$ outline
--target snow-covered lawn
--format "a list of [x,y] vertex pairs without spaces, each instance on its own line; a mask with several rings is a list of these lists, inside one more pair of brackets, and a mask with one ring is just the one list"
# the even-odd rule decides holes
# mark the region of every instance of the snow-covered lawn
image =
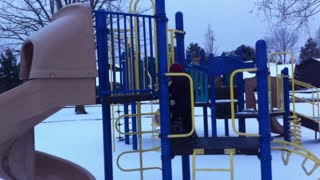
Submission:
[[[102,129],[101,107],[97,105],[95,106],[87,106],[86,110],[90,113],[86,115],[75,115],[73,108],[69,107],[65,108],[53,115],[43,122],[36,126],[36,149],[42,151],[70,160],[82,166],[88,170],[99,180],[104,180],[103,167],[103,152]],[[281,152],[277,151],[272,151],[272,163],[273,179],[278,180],[286,179],[295,180],[310,179],[314,180],[320,177],[320,168],[311,176],[306,176],[301,168],[301,164],[304,158],[297,155],[293,155],[288,166],[284,166],[281,159]],[[236,155],[235,158],[235,180],[256,180],[261,179],[260,174],[260,162],[257,156]],[[116,141],[116,151],[113,157],[114,180],[139,180],[140,176],[139,172],[123,172],[118,169],[116,165],[116,158],[121,152],[133,149],[131,145],[127,145],[122,141]],[[229,156],[198,156],[197,161],[198,167],[209,168],[228,168],[229,164]],[[314,139],[314,132],[302,127],[303,144],[306,148],[320,157],[320,142]],[[197,172],[197,179],[202,180],[212,179],[225,180],[230,179],[230,174],[226,172]],[[143,155],[145,166],[161,166],[160,156],[160,152],[150,152]],[[121,164],[126,168],[139,168],[139,162],[138,155],[126,155],[121,160]],[[173,174],[173,180],[182,180],[181,157],[176,157],[172,160]],[[161,170],[144,171],[144,180],[161,180]],[[247,122],[247,132],[257,132],[257,121],[250,118]],[[143,136],[143,147],[148,148],[152,147],[152,138],[149,134]],[[196,121],[197,131],[200,137],[203,133],[202,117],[197,117]],[[143,119],[143,129],[151,129],[151,118],[147,117]],[[224,128],[223,121],[218,120],[218,135],[224,136]],[[143,109],[146,112],[150,111],[149,106],[145,105]],[[201,109],[196,109],[195,114],[200,115],[202,111]],[[313,165],[307,163],[309,168]],[[306,107],[305,111],[309,111]]]

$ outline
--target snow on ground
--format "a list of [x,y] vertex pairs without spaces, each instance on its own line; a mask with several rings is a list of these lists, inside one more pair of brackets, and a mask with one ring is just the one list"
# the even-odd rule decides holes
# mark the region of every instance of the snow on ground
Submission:
[[[82,166],[92,173],[98,180],[104,180],[103,169],[103,150],[102,131],[101,106],[87,106],[86,110],[90,113],[86,115],[75,115],[74,110],[72,107],[65,108],[53,115],[43,122],[36,126],[36,149],[42,151],[70,160]],[[316,179],[320,177],[320,168],[311,176],[306,176],[301,168],[301,164],[304,158],[297,155],[293,155],[288,166],[284,166],[281,160],[281,152],[277,151],[272,151],[272,163],[273,179],[278,180],[286,178],[291,180],[312,179]],[[261,179],[260,174],[260,162],[256,156],[237,155],[235,158],[235,180],[254,180]],[[119,170],[116,165],[116,159],[119,154],[124,151],[131,150],[131,145],[125,145],[123,141],[116,141],[116,151],[113,157],[114,180],[124,180],[128,179],[135,180],[139,180],[140,176],[139,172],[123,172]],[[228,168],[229,164],[229,157],[222,155],[214,156],[198,156],[197,161],[198,167],[209,168]],[[306,148],[320,157],[319,142],[314,139],[314,132],[302,127],[303,144]],[[197,179],[202,180],[213,179],[226,180],[230,179],[230,174],[226,172],[197,172]],[[161,166],[160,156],[160,152],[149,152],[144,155],[144,164],[147,166]],[[120,160],[123,167],[128,168],[137,168],[139,165],[139,160],[137,155],[126,155]],[[173,180],[178,180],[182,179],[181,170],[181,157],[176,157],[172,160],[173,174]],[[161,180],[161,170],[144,171],[144,180]],[[247,132],[257,132],[257,122],[254,118],[247,120]],[[152,147],[152,138],[149,134],[143,136],[143,147],[148,148]],[[203,133],[202,117],[197,116],[196,123],[197,131],[200,137]],[[147,117],[143,119],[143,130],[151,129],[151,118]],[[223,121],[218,120],[218,135],[224,136],[224,128]],[[144,104],[143,111],[146,112],[150,111],[149,106]],[[196,109],[195,114],[201,116],[202,109]],[[306,107],[304,111],[310,111]],[[310,168],[312,164],[307,163]]]

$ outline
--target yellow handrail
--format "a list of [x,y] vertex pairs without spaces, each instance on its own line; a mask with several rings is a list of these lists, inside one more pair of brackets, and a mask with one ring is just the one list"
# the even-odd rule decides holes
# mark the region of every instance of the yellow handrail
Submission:
[[232,72],[230,76],[230,95],[231,111],[232,127],[233,131],[240,136],[244,136],[259,137],[259,134],[247,133],[243,133],[238,131],[236,127],[235,117],[235,113],[234,108],[235,108],[234,101],[234,77],[237,73],[248,72],[253,72],[257,71],[257,68],[248,68],[246,69],[238,69]]
[[190,132],[186,134],[174,134],[168,135],[168,138],[179,138],[188,137],[192,135],[194,133],[195,129],[195,125],[194,110],[194,99],[193,86],[193,82],[191,76],[185,73],[167,73],[164,75],[171,77],[184,77],[188,78],[188,79],[190,83],[190,92],[191,108],[192,127]]
[[[316,87],[307,83],[301,81],[295,80],[294,83],[300,86],[311,89],[312,96],[311,101],[304,98],[302,98],[295,96],[294,98],[302,100],[307,103],[311,104],[312,106],[312,117],[314,118],[316,117],[315,113],[316,113],[318,118],[320,116],[320,112],[319,105],[320,107],[319,94],[319,89]],[[314,97],[314,95],[316,92],[316,97]]]

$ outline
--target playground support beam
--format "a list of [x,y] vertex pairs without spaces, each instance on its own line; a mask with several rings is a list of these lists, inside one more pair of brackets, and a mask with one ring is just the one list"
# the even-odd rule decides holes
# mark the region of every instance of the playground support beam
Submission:
[[271,157],[271,148],[270,141],[271,143],[270,124],[269,106],[268,99],[268,79],[267,81],[268,74],[267,59],[266,44],[264,40],[260,40],[256,42],[257,62],[257,78],[257,82],[258,98],[259,98],[258,105],[259,132],[260,136],[260,153],[259,157],[261,162],[261,180],[272,180]]
[[283,85],[284,103],[284,107],[285,113],[283,118],[284,136],[285,141],[291,142],[290,141],[290,128],[289,124],[290,108],[289,90],[289,75],[288,68],[286,68],[281,71],[281,72],[283,76]]
[[106,15],[104,10],[96,11],[96,18],[97,40],[97,49],[99,72],[99,83],[100,101],[102,102],[103,130],[103,137],[104,159],[104,174],[105,180],[113,180],[113,167],[112,152],[112,148],[111,119],[110,104],[104,103],[103,98],[105,96],[103,93],[108,91],[109,83],[109,70],[108,65],[109,67],[108,60],[108,45],[105,39],[107,36],[107,32]]
[[[177,33],[174,35],[176,36],[177,50],[177,56],[176,63],[181,64],[182,66],[186,65],[185,56],[185,49],[184,40],[185,34]],[[175,16],[176,28],[176,30],[183,31],[184,31],[183,18],[183,16],[182,12],[177,12]]]
[[159,77],[159,91],[160,103],[161,135],[161,144],[162,174],[162,180],[172,180],[171,153],[170,140],[168,136],[170,128],[169,103],[168,80],[165,74],[167,71],[167,35],[166,37],[167,31],[167,20],[165,10],[165,0],[156,0],[156,13],[155,18],[156,16],[157,38],[158,57]]

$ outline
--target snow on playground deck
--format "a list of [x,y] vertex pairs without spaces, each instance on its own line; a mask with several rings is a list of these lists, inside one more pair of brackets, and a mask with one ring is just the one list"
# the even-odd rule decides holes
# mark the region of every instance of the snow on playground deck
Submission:
[[[87,169],[99,180],[104,180],[103,169],[103,149],[102,130],[101,107],[98,105],[94,106],[87,106],[88,115],[75,115],[74,108],[65,108],[53,115],[43,122],[36,126],[36,149],[42,151],[70,160],[82,166]],[[288,166],[284,166],[281,160],[281,153],[278,151],[272,151],[272,163],[273,179],[278,180],[286,179],[295,180],[310,179],[314,180],[320,177],[320,168],[311,176],[306,176],[302,170],[301,165],[303,158],[293,154]],[[256,180],[260,179],[260,162],[256,156],[237,155],[235,158],[235,180]],[[140,180],[139,172],[123,172],[118,169],[115,162],[118,154],[127,150],[131,150],[132,145],[126,145],[122,142],[116,141],[116,152],[113,157],[114,180]],[[212,156],[198,156],[197,161],[198,167],[209,168],[228,168],[229,164],[229,157],[222,155]],[[302,127],[303,144],[306,148],[320,157],[320,142],[314,140],[314,132]],[[215,179],[220,180],[230,180],[230,173],[224,172],[197,172],[197,180]],[[160,152],[151,152],[144,155],[144,164],[147,166],[161,166],[160,156]],[[129,155],[122,158],[121,162],[125,168],[137,168],[139,165],[138,155]],[[175,157],[172,161],[173,180],[181,180],[181,157]],[[144,171],[144,180],[161,180],[161,172],[158,170]],[[247,132],[257,132],[257,121],[254,119],[247,119]],[[203,132],[202,117],[197,116],[196,121],[197,132],[201,136]],[[145,148],[152,147],[152,140],[150,134],[143,136],[143,143]],[[218,135],[224,136],[224,128],[223,121],[218,120]],[[147,117],[143,119],[143,129],[150,129],[151,119]],[[144,105],[143,109],[144,113],[150,111],[149,106]],[[199,116],[203,110],[196,108],[195,114]],[[301,111],[308,111],[310,109],[298,106]]]

